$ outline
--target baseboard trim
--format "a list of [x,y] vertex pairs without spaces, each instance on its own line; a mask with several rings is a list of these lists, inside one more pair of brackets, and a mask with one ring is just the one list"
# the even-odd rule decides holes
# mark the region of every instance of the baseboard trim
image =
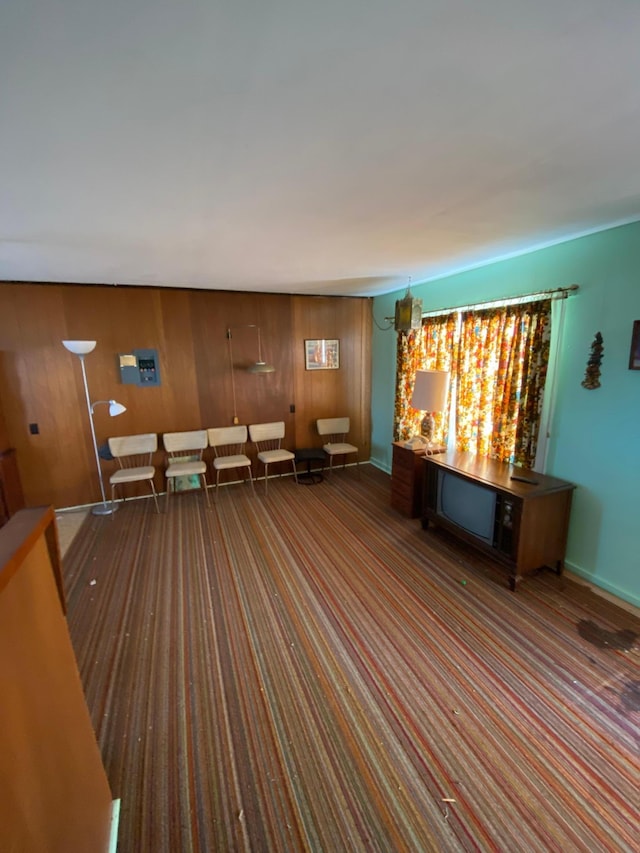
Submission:
[[578,566],[565,562],[565,572],[568,577],[586,586],[595,594],[600,595],[604,597],[623,608],[628,610],[638,616],[640,616],[640,598],[629,593],[623,592],[614,585],[600,579],[595,583],[592,576],[582,570]]

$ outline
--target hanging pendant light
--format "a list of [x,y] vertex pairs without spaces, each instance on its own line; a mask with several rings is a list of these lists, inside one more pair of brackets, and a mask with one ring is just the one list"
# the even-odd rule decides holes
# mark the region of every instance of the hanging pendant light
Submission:
[[247,368],[247,372],[254,374],[263,374],[275,372],[275,366],[268,364],[262,359],[261,346],[261,335],[260,328],[256,326],[258,337],[258,360]]
[[232,329],[241,328],[253,328],[257,330],[258,338],[258,360],[252,363],[245,368],[246,372],[259,375],[268,374],[275,372],[275,367],[265,362],[262,357],[261,346],[261,336],[260,329],[257,325],[251,324],[246,324],[239,326],[227,328],[226,335],[228,341],[229,357],[229,365],[231,382],[233,409],[232,422],[237,425],[238,422],[234,373],[234,362],[232,344]]
[[233,328],[253,328],[257,330],[258,342],[258,359],[247,367],[246,371],[253,374],[266,374],[275,372],[275,367],[272,365],[265,362],[262,357],[261,346],[261,334],[260,327],[254,324],[243,324],[242,326],[230,327],[227,330],[227,337],[230,342],[231,340],[231,333]]

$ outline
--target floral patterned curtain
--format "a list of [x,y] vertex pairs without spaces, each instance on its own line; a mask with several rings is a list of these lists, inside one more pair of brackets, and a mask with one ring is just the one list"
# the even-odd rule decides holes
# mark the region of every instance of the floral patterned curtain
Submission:
[[448,369],[451,374],[447,412],[436,414],[436,442],[445,444],[453,388],[456,392],[456,449],[532,467],[534,463],[549,353],[551,325],[551,300],[534,302],[463,313],[459,336],[457,331],[458,317],[457,312],[424,319],[421,329],[398,334],[394,431],[394,440],[403,441],[419,433],[423,413],[410,407],[416,369]]
[[550,299],[538,302],[463,313],[457,363],[456,448],[460,450],[532,467],[534,462],[549,352],[551,311]]
[[410,405],[416,371],[420,369],[448,370],[452,373],[447,412],[435,414],[435,437],[438,442],[445,440],[451,391],[456,367],[456,335],[457,317],[454,313],[424,319],[421,329],[399,333],[397,347],[396,389],[394,417],[394,440],[402,441],[420,433],[420,426],[424,413],[414,409]]

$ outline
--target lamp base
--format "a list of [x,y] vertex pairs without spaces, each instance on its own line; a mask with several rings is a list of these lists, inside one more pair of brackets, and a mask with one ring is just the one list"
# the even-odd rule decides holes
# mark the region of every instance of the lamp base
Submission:
[[93,507],[91,511],[92,515],[100,516],[104,516],[111,515],[118,510],[118,505],[114,502],[110,502],[108,503],[98,504]]
[[435,421],[432,413],[427,412],[424,417],[421,423],[421,434],[429,446],[432,444],[435,431]]

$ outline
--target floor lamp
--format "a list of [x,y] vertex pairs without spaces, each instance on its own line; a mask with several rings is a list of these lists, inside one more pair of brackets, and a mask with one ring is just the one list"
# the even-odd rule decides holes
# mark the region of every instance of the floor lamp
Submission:
[[102,499],[102,504],[95,505],[92,509],[92,514],[101,516],[110,515],[117,510],[117,505],[113,501],[107,504],[94,426],[93,415],[95,406],[103,403],[109,405],[109,414],[113,417],[121,414],[126,411],[126,407],[114,400],[101,400],[91,404],[84,362],[85,356],[94,350],[97,341],[73,341],[65,340],[61,342],[68,351],[78,356],[80,360],[85,393],[96,463]]

